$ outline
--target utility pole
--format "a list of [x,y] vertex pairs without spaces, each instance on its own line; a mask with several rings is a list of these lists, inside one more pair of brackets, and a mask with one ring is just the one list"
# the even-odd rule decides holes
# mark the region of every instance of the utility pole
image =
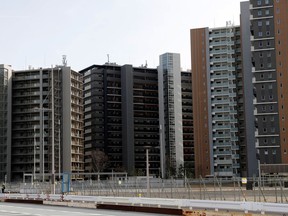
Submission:
[[54,136],[55,138],[54,129],[54,71],[52,66],[52,69],[51,82],[52,94],[52,105],[51,103],[52,109],[52,120],[51,118],[52,122],[52,191],[54,195],[55,193],[55,160],[54,156],[55,158],[54,151]]

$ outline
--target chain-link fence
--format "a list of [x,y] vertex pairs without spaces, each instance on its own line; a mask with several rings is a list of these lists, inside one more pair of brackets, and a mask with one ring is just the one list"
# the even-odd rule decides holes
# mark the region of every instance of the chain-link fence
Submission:
[[[69,194],[92,196],[110,196],[133,197],[173,198],[180,199],[220,200],[233,201],[244,201],[267,202],[288,203],[288,179],[279,177],[268,178],[256,178],[246,179],[236,178],[227,180],[219,178],[199,179],[170,179],[150,178],[147,185],[147,177],[128,177],[130,178],[125,178],[110,180],[96,180],[72,181],[70,185],[70,190]],[[5,192],[12,193],[25,193],[46,194],[51,193],[52,189],[51,183],[33,182],[35,183],[7,184]],[[60,194],[62,190],[62,186],[61,182],[56,182],[55,192]]]

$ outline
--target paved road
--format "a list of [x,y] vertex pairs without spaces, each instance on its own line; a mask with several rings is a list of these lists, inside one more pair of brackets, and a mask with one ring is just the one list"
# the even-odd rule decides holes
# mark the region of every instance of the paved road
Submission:
[[6,203],[0,202],[0,216],[153,216],[164,216],[161,214],[152,214],[132,212],[128,212],[111,210],[87,209],[67,207],[52,206],[42,205],[26,204]]

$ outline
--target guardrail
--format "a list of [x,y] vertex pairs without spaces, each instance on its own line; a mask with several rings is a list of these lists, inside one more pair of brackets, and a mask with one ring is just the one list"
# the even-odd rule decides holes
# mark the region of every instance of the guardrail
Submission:
[[46,200],[58,202],[60,201],[71,202],[81,202],[83,203],[88,202],[97,204],[107,204],[135,206],[155,206],[159,208],[163,208],[167,207],[181,209],[190,209],[201,210],[203,209],[219,211],[221,210],[228,211],[235,211],[249,213],[272,214],[282,214],[284,215],[288,213],[288,204],[271,203],[253,202],[244,202],[223,201],[201,200],[179,199],[148,198],[130,197],[112,197],[90,196],[86,196],[51,194],[0,194],[0,199],[21,199],[25,200],[29,199],[34,200]]

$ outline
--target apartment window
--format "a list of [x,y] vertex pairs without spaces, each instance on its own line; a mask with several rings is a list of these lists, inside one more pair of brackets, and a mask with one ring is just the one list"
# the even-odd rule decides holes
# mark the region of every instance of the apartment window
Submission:
[[267,63],[267,67],[270,68],[272,67],[272,64],[271,63]]
[[[267,139],[264,139],[264,143],[267,144],[268,143]],[[268,150],[265,150],[265,155],[267,151],[267,155],[268,154]]]
[[[262,106],[262,111],[266,111],[266,106]],[[264,98],[265,100],[265,97]]]
[[276,139],[274,137],[272,138],[271,139],[271,143],[276,143]]
[[257,0],[257,4],[259,7],[262,3],[262,1],[261,0]]
[[267,27],[269,24],[270,26],[270,21],[268,19],[266,22]]
[[263,128],[263,132],[266,133],[267,132],[267,128]]
[[272,100],[273,100],[273,95],[269,95],[269,99]]
[[262,21],[258,21],[258,25],[259,27],[262,26]]
[[262,16],[262,11],[260,10],[258,10],[258,16]]
[[271,122],[274,122],[275,119],[274,116],[271,116],[270,119]]
[[267,57],[271,57],[271,52],[267,52]]
[[265,89],[265,86],[263,85],[261,85],[261,89]]
[[269,0],[265,0],[265,4],[269,4]]
[[270,41],[267,41],[267,46],[270,46],[271,45]]
[[270,106],[270,111],[273,111],[274,109],[273,105]]
[[270,13],[269,9],[266,9],[265,11],[265,15],[269,15]]
[[265,95],[262,95],[261,98],[263,100],[265,100]]
[[264,66],[262,62],[260,65],[260,68],[263,68]]
[[[263,45],[262,41],[259,42],[259,47],[262,47]],[[260,32],[259,31],[259,33],[260,33]],[[262,33],[262,32],[261,31],[261,33]]]
[[262,74],[259,76],[263,79],[264,78],[264,74]]
[[266,36],[270,36],[270,31],[266,31]]
[[269,89],[272,89],[273,87],[273,85],[271,84],[269,84]]
[[263,117],[262,121],[265,122],[266,122],[266,117]]
[[268,76],[269,79],[272,79],[272,73],[269,73]]
[[276,8],[276,13],[279,14],[280,12],[280,8]]
[[274,155],[276,155],[276,150],[274,148],[272,151],[273,156]]
[[259,57],[263,57],[263,53],[261,51],[259,54]]
[[261,37],[262,37],[263,33],[262,32],[258,32],[258,36]]

